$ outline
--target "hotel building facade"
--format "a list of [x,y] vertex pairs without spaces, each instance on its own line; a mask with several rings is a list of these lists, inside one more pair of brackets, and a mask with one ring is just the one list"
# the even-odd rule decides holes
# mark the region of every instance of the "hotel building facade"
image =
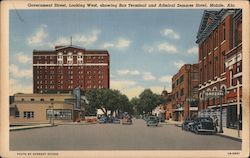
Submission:
[[109,88],[110,84],[109,75],[109,55],[108,51],[104,50],[86,50],[86,49],[71,45],[67,46],[55,46],[55,50],[33,50],[33,93],[45,93],[52,90],[62,91],[63,90],[72,90],[78,87],[82,90],[97,88]]
[[[242,15],[241,10],[237,9],[223,9],[218,11],[209,11],[205,10],[203,14],[197,36],[197,40],[196,42],[199,46],[199,60],[198,58],[199,66],[200,77],[199,88],[199,111],[207,113],[219,113],[219,108],[222,104],[223,118],[223,127],[236,128],[237,126],[237,112],[241,116],[241,107],[237,109],[237,101],[241,106],[242,87],[242,50],[241,46],[242,38],[241,36],[242,32]],[[205,91],[219,91],[220,90],[225,94],[220,98],[205,98]],[[237,91],[239,92],[238,99],[237,98]],[[237,86],[239,86],[239,90],[237,90]]]

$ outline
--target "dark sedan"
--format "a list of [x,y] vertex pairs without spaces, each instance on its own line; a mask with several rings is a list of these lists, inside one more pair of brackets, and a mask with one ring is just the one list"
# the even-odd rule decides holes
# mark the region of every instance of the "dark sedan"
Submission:
[[149,116],[147,119],[147,126],[158,126],[159,120],[157,116]]
[[216,133],[216,127],[214,125],[212,118],[208,117],[202,117],[195,119],[193,123],[190,128],[191,131],[197,134],[200,133],[209,133],[211,134]]
[[194,121],[188,118],[186,118],[182,124],[182,130],[189,131],[190,131],[190,127],[192,126],[193,122]]

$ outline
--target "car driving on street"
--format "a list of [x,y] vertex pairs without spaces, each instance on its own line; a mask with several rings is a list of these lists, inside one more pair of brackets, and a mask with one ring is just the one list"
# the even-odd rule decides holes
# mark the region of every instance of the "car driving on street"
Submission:
[[146,122],[147,126],[158,126],[159,120],[157,116],[150,116],[148,117]]

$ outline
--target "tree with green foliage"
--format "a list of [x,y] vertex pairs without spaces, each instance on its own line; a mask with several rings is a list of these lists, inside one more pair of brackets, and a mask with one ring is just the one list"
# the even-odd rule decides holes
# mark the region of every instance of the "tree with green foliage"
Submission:
[[147,113],[151,113],[154,108],[158,106],[162,102],[161,97],[160,95],[154,93],[149,89],[145,89],[139,96],[139,98],[132,98],[131,102],[135,108],[135,109],[138,114],[143,114],[144,112]]
[[108,89],[91,89],[86,92],[86,97],[89,102],[89,103],[85,109],[101,109],[106,116],[107,114],[107,112],[110,111],[112,116],[114,112],[118,110],[130,112],[132,112],[132,106],[129,101],[126,95],[121,94],[120,91],[116,90]]

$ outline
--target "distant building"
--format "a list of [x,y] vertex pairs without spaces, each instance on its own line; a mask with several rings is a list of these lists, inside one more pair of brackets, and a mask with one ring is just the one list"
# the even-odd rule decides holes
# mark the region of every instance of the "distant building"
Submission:
[[165,112],[165,117],[167,120],[172,119],[172,111],[173,113],[172,108],[172,94],[170,93],[165,90],[163,90],[161,94],[161,96],[163,100],[163,104]]
[[109,53],[105,50],[86,50],[86,49],[71,45],[67,46],[56,46],[54,50],[33,50],[33,93],[45,93],[51,90],[72,90],[78,87],[82,90],[97,88],[109,88],[110,84],[109,75]]
[[[218,11],[211,11],[205,10],[203,14],[197,36],[197,40],[196,42],[199,46],[199,70],[200,74],[199,93],[200,102],[199,103],[199,111],[218,112],[219,110],[219,106],[222,104],[223,108],[223,125],[232,128],[236,128],[237,125],[237,81],[239,81],[240,91],[240,98],[239,102],[241,105],[242,86],[241,88],[242,82],[242,11],[239,9],[222,9]],[[222,98],[222,103],[221,103],[219,98],[215,99],[215,98],[206,99],[204,95],[206,91],[219,91],[219,90],[223,91],[225,95]],[[238,111],[241,115],[240,107]]]
[[[80,119],[81,110],[83,110],[79,107],[77,107],[76,101],[76,97],[74,94],[70,93],[65,93],[59,94],[61,93],[41,94],[24,94],[20,93],[18,94],[14,94],[14,100],[10,105],[10,122],[11,124],[20,123],[51,123],[52,119],[55,123],[58,122],[69,122],[76,121]],[[81,100],[81,104],[84,104],[84,100],[82,98]]]
[[178,121],[183,121],[184,118],[188,117],[192,117],[196,116],[198,112],[198,108],[196,103],[198,98],[198,85],[199,79],[198,68],[198,64],[184,64],[180,69],[177,74],[175,74],[172,78],[172,97],[171,95],[172,102],[171,100],[172,105],[172,109],[173,115],[172,113],[173,120]]

